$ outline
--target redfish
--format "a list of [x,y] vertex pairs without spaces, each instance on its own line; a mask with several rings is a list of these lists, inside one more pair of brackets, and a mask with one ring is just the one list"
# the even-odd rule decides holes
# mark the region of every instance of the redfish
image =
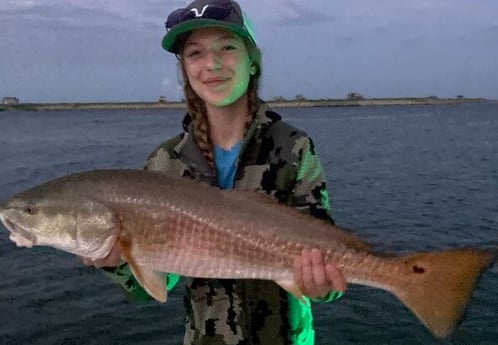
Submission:
[[52,180],[14,196],[0,205],[0,218],[10,233],[10,238],[19,246],[45,245],[91,259],[105,258],[114,245],[119,245],[137,280],[159,302],[167,299],[164,272],[175,273],[191,277],[272,280],[301,299],[302,295],[293,278],[293,260],[305,248],[319,248],[327,262],[335,263],[349,283],[366,285],[389,291],[402,301],[436,337],[449,337],[462,318],[481,274],[495,259],[496,253],[475,248],[464,248],[397,256],[374,253],[365,242],[333,225],[276,202],[262,193],[235,190],[225,191],[184,178],[171,177],[160,173],[137,170],[103,170],[78,173]]

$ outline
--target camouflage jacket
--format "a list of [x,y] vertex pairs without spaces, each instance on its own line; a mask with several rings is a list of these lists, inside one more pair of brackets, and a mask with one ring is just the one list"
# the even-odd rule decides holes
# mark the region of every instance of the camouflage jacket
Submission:
[[[224,344],[315,344],[311,308],[299,302],[273,282],[256,280],[226,280],[187,278],[185,298],[186,316],[186,331],[184,344]],[[235,183],[237,189],[260,191],[272,196],[281,202],[333,223],[329,215],[329,201],[322,167],[311,140],[304,132],[289,125],[263,103],[258,112],[254,122],[243,141],[240,155],[237,164]],[[188,113],[183,122],[184,132],[158,146],[146,161],[145,169],[197,179],[213,185],[217,185],[216,174],[208,165],[199,149],[191,132],[190,118]],[[128,268],[124,266],[108,274],[122,285],[135,300],[148,297],[131,275]],[[168,275],[168,290],[176,283],[178,276]],[[326,300],[334,300],[340,293],[332,293]]]

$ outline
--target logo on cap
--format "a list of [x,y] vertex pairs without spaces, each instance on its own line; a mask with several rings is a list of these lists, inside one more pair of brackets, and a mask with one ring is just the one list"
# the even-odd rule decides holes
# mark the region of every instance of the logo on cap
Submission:
[[197,8],[192,8],[190,11],[194,12],[196,18],[204,17],[203,16],[205,11],[209,6],[210,5],[206,5],[202,8],[202,12],[201,10],[200,14]]

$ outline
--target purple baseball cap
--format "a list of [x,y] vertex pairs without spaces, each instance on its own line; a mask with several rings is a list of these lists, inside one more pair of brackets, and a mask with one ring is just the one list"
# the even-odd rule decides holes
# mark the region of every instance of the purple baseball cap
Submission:
[[232,0],[196,0],[186,7],[175,10],[170,13],[165,24],[167,32],[162,41],[162,47],[166,50],[175,54],[179,53],[179,39],[182,35],[198,28],[213,27],[220,27],[225,28],[248,40],[257,47],[256,41],[252,25],[247,17],[242,11],[238,3]]

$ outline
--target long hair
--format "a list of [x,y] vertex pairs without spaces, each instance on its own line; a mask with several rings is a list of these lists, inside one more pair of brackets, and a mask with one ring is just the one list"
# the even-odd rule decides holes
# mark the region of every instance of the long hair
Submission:
[[[187,110],[192,118],[195,140],[210,167],[215,171],[213,144],[209,135],[209,123],[207,118],[205,102],[195,93],[190,84],[183,61],[182,55],[180,52],[179,60],[184,86],[184,93],[187,106]],[[249,42],[248,40],[244,39],[245,45],[252,63],[256,68],[256,72],[250,78],[247,90],[248,102],[248,116],[246,120],[245,132],[246,134],[253,121],[260,105],[259,92],[259,79],[261,75],[261,53],[258,47]],[[182,46],[186,40],[186,36],[182,41]]]

